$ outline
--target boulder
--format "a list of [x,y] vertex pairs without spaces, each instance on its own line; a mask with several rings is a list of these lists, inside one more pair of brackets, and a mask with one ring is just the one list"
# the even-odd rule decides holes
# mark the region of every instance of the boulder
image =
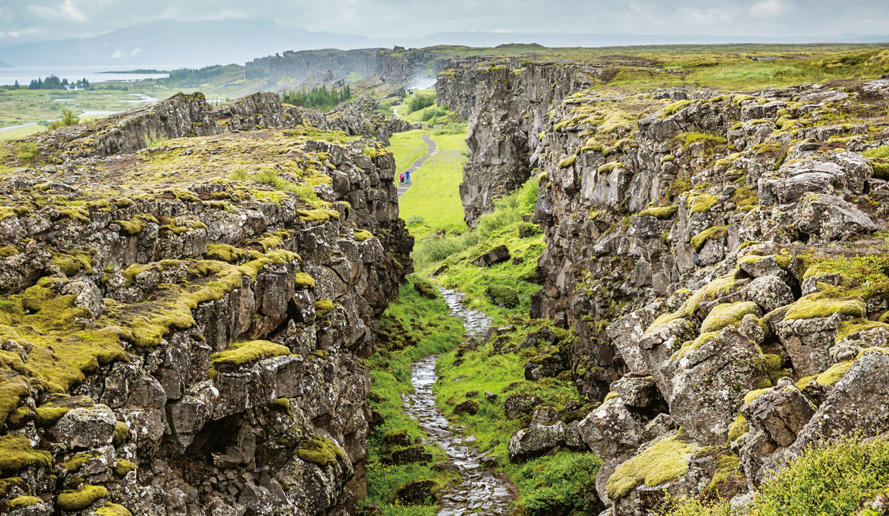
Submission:
[[552,425],[534,424],[527,428],[520,429],[510,437],[508,448],[510,461],[519,462],[545,453],[559,446],[564,445],[567,431],[566,425],[560,421]]
[[76,408],[69,411],[56,422],[50,432],[57,442],[64,443],[73,448],[89,448],[98,447],[110,444],[114,435],[117,419],[113,411],[105,405],[97,405],[89,408]]
[[479,406],[477,402],[473,400],[467,400],[459,404],[454,407],[454,414],[465,414],[474,415],[479,411]]
[[478,267],[485,267],[506,261],[511,257],[508,249],[505,245],[501,245],[486,252],[474,260],[473,260],[472,264]]
[[410,482],[404,485],[397,490],[395,495],[401,504],[416,505],[426,505],[434,503],[438,498],[438,484],[432,480],[420,480]]
[[420,445],[401,449],[395,451],[391,453],[392,462],[397,465],[412,463],[427,463],[432,461],[432,454],[426,451],[425,447]]
[[535,395],[510,395],[504,402],[505,417],[511,420],[526,414],[530,414],[536,406],[540,404],[543,401]]

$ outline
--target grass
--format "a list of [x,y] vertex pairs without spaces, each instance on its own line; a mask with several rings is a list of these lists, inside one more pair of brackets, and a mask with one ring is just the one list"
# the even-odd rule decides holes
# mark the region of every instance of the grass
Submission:
[[39,125],[31,125],[33,126],[22,127],[5,131],[0,131],[0,142],[17,139],[46,131],[46,127]]
[[407,169],[418,159],[426,155],[427,150],[427,146],[421,135],[428,134],[428,131],[422,129],[403,132],[394,134],[390,139],[390,144],[387,150],[392,153],[396,163],[396,170],[395,179],[397,180],[399,174]]
[[[496,203],[494,212],[481,216],[475,229],[464,234],[437,238],[432,237],[419,242],[415,247],[414,257],[416,269],[427,274],[444,264],[448,269],[435,279],[437,283],[448,288],[456,288],[468,294],[465,304],[471,308],[484,311],[492,315],[496,324],[505,324],[510,316],[528,312],[531,294],[539,289],[536,268],[538,258],[545,248],[542,232],[526,238],[519,238],[519,228],[524,225],[522,217],[531,213],[537,197],[537,183],[532,179],[520,189]],[[521,259],[521,264],[509,261],[483,268],[473,265],[472,260],[498,245],[506,245],[513,259]],[[519,305],[515,308],[507,308],[495,304],[485,296],[485,291],[489,285],[505,286],[515,290],[519,297]]]
[[[449,316],[447,306],[442,298],[430,300],[419,295],[412,285],[419,280],[410,276],[407,283],[401,286],[397,303],[391,304],[384,315],[381,325],[381,344],[367,362],[370,369],[371,387],[371,408],[382,414],[385,423],[372,429],[369,439],[368,460],[368,495],[365,502],[379,505],[388,516],[433,516],[438,510],[433,506],[406,506],[396,502],[395,492],[407,482],[422,479],[432,479],[442,485],[453,479],[453,473],[432,471],[431,464],[386,465],[381,460],[388,451],[383,443],[385,435],[397,432],[405,432],[413,440],[425,436],[416,421],[402,413],[402,395],[412,393],[411,364],[423,357],[453,349],[459,345],[464,328],[460,320]],[[426,446],[433,455],[433,462],[446,460],[446,455],[439,447]]]
[[[745,512],[748,516],[773,516],[787,514],[806,516],[843,516],[851,514],[880,514],[876,512],[856,512],[863,503],[871,500],[884,491],[889,479],[889,443],[884,436],[868,442],[857,436],[836,442],[821,442],[810,446],[802,456],[789,463],[788,467],[760,487],[757,496]],[[732,513],[726,501],[719,501],[709,504],[687,499],[674,501],[673,506],[661,514],[668,516],[727,516]]]
[[437,229],[442,229],[449,233],[466,231],[466,226],[463,217],[463,210],[459,194],[459,185],[462,181],[463,166],[467,159],[467,148],[465,142],[465,133],[451,135],[435,135],[431,138],[437,143],[437,153],[428,159],[420,169],[412,175],[412,186],[399,200],[401,218],[406,220],[412,216],[422,216],[425,222],[407,227],[416,238],[421,239],[431,234]]

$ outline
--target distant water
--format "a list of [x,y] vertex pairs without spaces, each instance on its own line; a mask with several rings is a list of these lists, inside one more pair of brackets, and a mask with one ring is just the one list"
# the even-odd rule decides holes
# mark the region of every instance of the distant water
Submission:
[[[55,75],[62,79],[66,78],[71,82],[86,78],[90,83],[109,81],[131,81],[145,79],[165,78],[169,74],[110,74],[101,72],[117,71],[131,69],[136,67],[125,65],[119,66],[22,66],[7,68],[0,67],[0,85],[12,85],[17,80],[21,86],[28,86],[32,80]],[[167,66],[142,66],[138,68],[166,70],[174,68]]]

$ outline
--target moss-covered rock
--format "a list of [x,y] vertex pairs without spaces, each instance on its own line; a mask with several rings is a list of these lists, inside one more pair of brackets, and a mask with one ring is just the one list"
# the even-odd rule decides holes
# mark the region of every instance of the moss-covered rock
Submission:
[[303,442],[296,452],[297,457],[304,461],[312,463],[322,467],[333,464],[340,460],[344,459],[344,452],[331,440],[327,438],[319,436],[315,436]]
[[515,290],[510,287],[502,285],[489,285],[485,291],[485,296],[494,304],[502,306],[510,309],[518,307],[519,303],[518,295]]
[[608,497],[614,500],[625,496],[636,487],[641,484],[652,487],[661,485],[685,475],[689,461],[699,447],[681,435],[675,435],[660,440],[638,455],[618,466],[607,482]]

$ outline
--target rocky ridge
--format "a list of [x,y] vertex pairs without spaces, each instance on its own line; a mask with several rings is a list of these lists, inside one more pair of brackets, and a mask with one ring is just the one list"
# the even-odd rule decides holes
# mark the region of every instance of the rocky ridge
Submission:
[[379,319],[411,265],[412,240],[398,216],[393,159],[377,142],[328,131],[322,115],[280,106],[271,95],[254,95],[212,110],[198,93],[84,126],[66,129],[4,147],[0,178],[0,496],[11,514],[345,514],[363,497],[369,411],[367,370],[360,360],[371,352]]
[[613,516],[644,514],[662,504],[665,490],[676,496],[722,496],[739,506],[749,502],[748,492],[816,440],[860,433],[867,438],[889,432],[885,403],[886,316],[889,303],[885,231],[889,187],[886,161],[871,151],[888,145],[886,108],[889,103],[889,80],[855,81],[735,94],[680,89],[625,93],[601,87],[608,70],[581,62],[527,63],[521,67],[473,62],[440,74],[439,101],[469,115],[470,156],[461,190],[468,223],[491,208],[493,199],[534,176],[541,186],[534,219],[545,230],[547,247],[538,264],[545,286],[532,300],[532,317],[545,317],[576,332],[577,340],[546,376],[570,372],[579,390],[601,403],[584,418],[567,422],[537,416],[510,441],[510,455],[518,460],[531,448],[538,454],[560,446],[586,446],[605,462],[596,479],[600,498]]

